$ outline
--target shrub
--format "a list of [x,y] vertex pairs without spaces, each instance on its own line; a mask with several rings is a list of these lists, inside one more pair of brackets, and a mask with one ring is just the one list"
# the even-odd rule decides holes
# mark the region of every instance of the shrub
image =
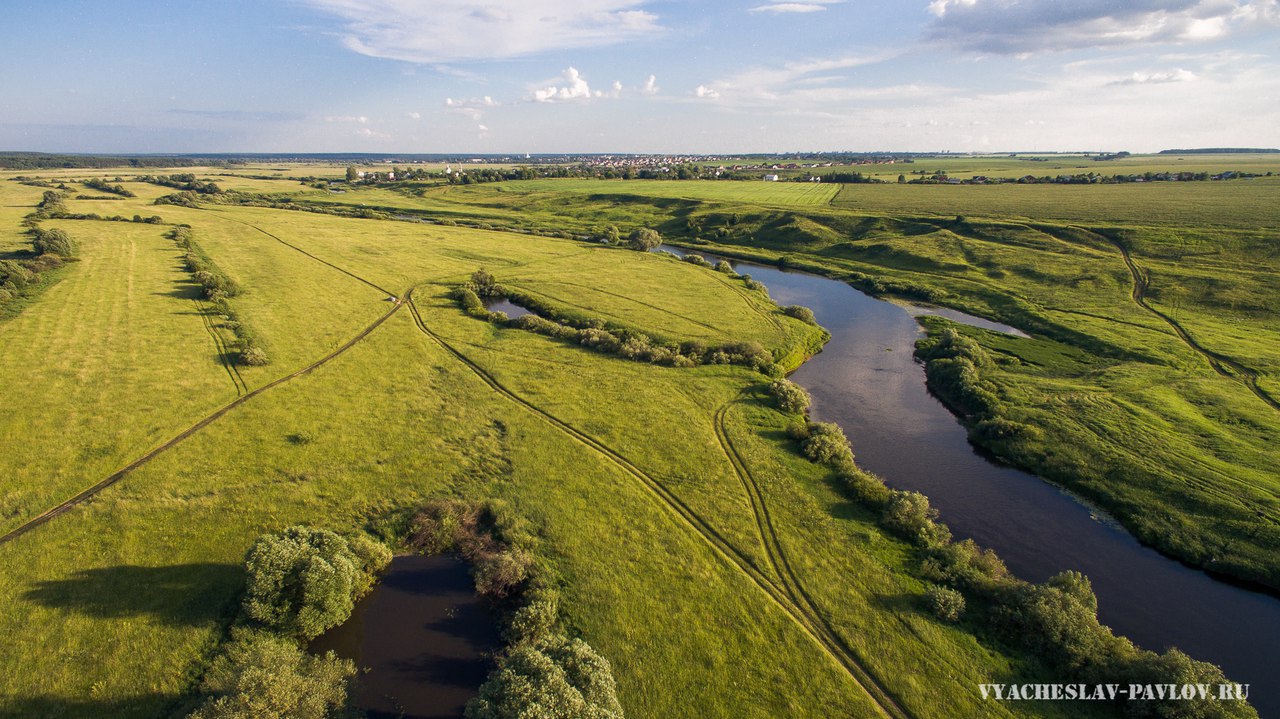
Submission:
[[882,524],[892,531],[922,546],[936,546],[946,543],[950,538],[948,529],[943,525],[935,523],[939,512],[929,505],[928,497],[918,492],[893,490],[882,514]]
[[694,254],[687,254],[681,259],[684,261],[701,267],[710,268],[714,266],[702,256]]
[[963,614],[965,609],[965,598],[961,593],[953,589],[935,585],[928,588],[926,596],[930,609],[937,619],[947,622],[957,622]]
[[852,464],[854,457],[848,441],[839,425],[832,423],[813,423],[808,426],[808,433],[802,444],[802,450],[805,456],[813,462],[835,466]]
[[469,288],[481,297],[495,296],[499,287],[494,276],[483,268],[480,268],[471,275]]
[[533,566],[532,556],[525,550],[513,547],[503,551],[484,553],[475,558],[473,571],[477,592],[483,595],[495,598],[503,598],[512,593],[531,573]]
[[628,236],[628,246],[634,250],[647,252],[657,248],[661,243],[661,236],[657,231],[650,228],[638,228]]
[[288,635],[309,639],[342,622],[349,616],[356,598],[371,585],[374,573],[391,558],[366,546],[353,550],[349,541],[331,531],[295,526],[276,534],[264,535],[257,540],[246,556],[247,588],[243,604],[247,616],[266,626]]
[[515,611],[506,629],[507,638],[511,643],[536,642],[549,637],[555,627],[558,617],[558,598],[555,592],[548,590],[533,598]]
[[241,350],[239,359],[241,363],[247,366],[264,366],[270,363],[270,359],[264,350],[260,346],[252,344],[248,344]]
[[884,506],[890,498],[890,491],[884,483],[882,479],[851,464],[847,464],[841,467],[840,477],[853,497],[865,505],[875,508]]
[[777,379],[769,385],[769,392],[776,400],[780,409],[787,413],[802,414],[810,407],[811,399],[807,392],[800,386],[786,379]]
[[191,719],[326,719],[350,715],[349,705],[356,669],[351,661],[337,658],[331,651],[322,656],[309,655],[288,639],[241,631],[236,633],[222,656],[213,662],[203,681],[201,689],[209,698],[191,715]]
[[74,257],[77,252],[76,243],[63,231],[59,229],[52,229],[48,230],[37,228],[33,231],[34,238],[32,243],[35,251],[38,255],[50,254],[65,259]]
[[720,260],[715,264],[714,269],[716,271],[731,275],[735,274],[732,266],[727,260]]
[[789,305],[782,308],[783,313],[791,317],[795,318],[812,325],[818,325],[814,314],[810,308],[799,305]]
[[467,704],[465,719],[557,719],[561,718],[622,719],[623,712],[616,695],[616,685],[609,662],[581,640],[555,637],[535,644],[522,644],[501,660],[496,670],[480,688],[479,695]]

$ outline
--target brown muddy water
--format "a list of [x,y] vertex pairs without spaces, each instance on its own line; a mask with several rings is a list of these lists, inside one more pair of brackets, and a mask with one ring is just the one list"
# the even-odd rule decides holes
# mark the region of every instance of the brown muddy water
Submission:
[[313,640],[310,649],[317,654],[328,650],[353,661],[361,669],[356,705],[371,719],[462,719],[467,701],[476,695],[491,668],[490,656],[502,646],[498,620],[477,597],[467,564],[454,557],[408,555],[395,557],[379,584],[357,604],[348,621]]
[[[995,550],[1019,577],[1038,582],[1066,569],[1086,573],[1097,595],[1101,621],[1145,648],[1161,651],[1173,645],[1196,658],[1220,664],[1231,681],[1251,684],[1250,701],[1263,717],[1280,717],[1280,599],[1222,581],[1141,545],[1118,524],[1066,492],[1028,473],[991,461],[968,443],[966,430],[926,389],[923,367],[913,359],[914,342],[924,334],[907,308],[873,298],[837,280],[698,253],[710,261],[726,260],[765,285],[778,303],[807,305],[833,337],[826,347],[790,377],[813,395],[812,418],[839,423],[849,437],[859,465],[883,477],[890,487],[924,492],[958,539],[966,537]],[[1003,332],[1017,329],[950,310],[943,313],[930,308],[929,313]],[[683,256],[687,251],[665,245],[659,249]]]

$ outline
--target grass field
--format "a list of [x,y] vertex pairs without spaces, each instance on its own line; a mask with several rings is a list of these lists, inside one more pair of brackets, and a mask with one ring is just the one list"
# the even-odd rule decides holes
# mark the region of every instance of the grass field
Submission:
[[[151,216],[190,225],[201,247],[244,291],[232,301],[259,333],[273,362],[266,367],[229,367],[218,349],[230,336],[203,308],[166,225],[77,220],[47,221],[80,241],[82,259],[33,303],[0,325],[0,380],[16,390],[0,426],[3,533],[141,458],[147,459],[100,493],[0,546],[1,716],[156,716],[183,702],[216,647],[242,588],[242,554],[259,534],[303,521],[346,531],[439,495],[505,500],[537,529],[539,550],[564,592],[568,624],[611,660],[630,717],[874,716],[883,708],[893,716],[1111,716],[1109,707],[982,703],[976,683],[1049,680],[1040,662],[995,640],[973,623],[943,624],[927,612],[915,551],[843,497],[825,470],[803,459],[783,433],[789,421],[761,392],[766,377],[737,366],[663,367],[628,361],[466,316],[446,294],[478,267],[545,301],[671,340],[756,341],[782,353],[818,332],[724,275],[672,259],[579,241],[491,230],[217,204],[198,209],[150,204],[170,189],[128,182],[139,198],[67,201],[71,212]],[[1128,434],[1107,452],[1149,451],[1133,459],[1141,482],[1119,488],[1144,501],[1205,500],[1212,512],[1275,507],[1273,447],[1280,425],[1241,379],[1217,373],[1151,308],[1174,315],[1196,339],[1258,372],[1265,391],[1280,365],[1271,308],[1224,296],[1214,280],[1251,265],[1250,288],[1270,288],[1273,255],[1257,231],[1133,232],[1121,240],[1151,279],[1148,308],[1134,302],[1134,279],[1117,248],[1103,237],[1017,222],[950,225],[865,213],[831,202],[836,186],[768,183],[535,181],[402,192],[368,188],[339,195],[311,191],[294,181],[245,178],[226,183],[261,193],[285,184],[309,202],[399,209],[422,218],[586,234],[606,224],[659,226],[672,237],[705,241],[715,229],[716,246],[773,258],[785,251],[834,272],[859,271],[943,289],[953,305],[1044,331],[1024,344],[980,336],[992,351],[1020,359],[996,376],[1024,420],[1061,428],[1086,451],[1122,426]],[[42,190],[0,181],[0,237],[22,249],[18,224]],[[1188,494],[1171,493],[1159,465],[1172,459],[1187,464]],[[1226,513],[1195,536],[1237,531]]]
[[[1274,279],[1280,257],[1272,229],[1280,225],[1280,184],[1275,177],[1218,182],[1075,186],[1063,185],[944,186],[914,185],[846,185],[827,207],[752,206],[731,198],[733,187],[754,188],[755,183],[679,182],[641,181],[584,182],[579,193],[551,192],[548,187],[573,187],[574,181],[534,181],[404,192],[368,190],[328,198],[328,202],[377,205],[385,201],[417,217],[589,234],[606,224],[656,227],[672,238],[773,261],[783,256],[839,278],[853,272],[912,289],[951,306],[1023,327],[1057,343],[1044,357],[994,375],[1023,418],[1044,429],[1047,436],[1071,438],[1060,446],[1006,447],[1006,456],[1105,505],[1144,540],[1184,559],[1275,586],[1280,585],[1280,566],[1273,559],[1278,502],[1277,465],[1266,449],[1277,440],[1277,420],[1267,403],[1280,395],[1276,347],[1280,291]],[[1263,167],[1271,157],[1222,157],[1250,166]],[[655,196],[683,186],[685,198]],[[1063,398],[1087,398],[1071,402],[1072,413],[1061,412]],[[1097,467],[1116,467],[1110,479],[1099,476]],[[1119,247],[1127,247],[1135,263],[1132,272]]]

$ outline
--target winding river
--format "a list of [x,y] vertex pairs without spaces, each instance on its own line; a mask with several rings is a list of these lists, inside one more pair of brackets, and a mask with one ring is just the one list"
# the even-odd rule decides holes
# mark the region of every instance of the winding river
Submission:
[[[792,272],[698,252],[713,262],[724,259],[765,285],[778,303],[807,305],[833,337],[826,347],[790,377],[812,394],[814,419],[839,423],[850,437],[859,465],[882,476],[890,487],[926,493],[958,539],[968,537],[996,551],[1017,576],[1038,582],[1064,570],[1079,570],[1088,576],[1098,597],[1100,621],[1144,647],[1158,651],[1175,645],[1195,658],[1220,664],[1232,681],[1251,684],[1250,700],[1263,717],[1280,717],[1280,600],[1217,580],[1143,546],[1114,522],[1067,493],[1030,474],[988,460],[969,445],[964,427],[926,390],[923,367],[913,359],[914,343],[923,333],[908,309],[867,295],[839,281],[801,272]],[[949,310],[926,312],[1017,335],[1016,329]],[[687,251],[664,245],[660,249],[682,256]]]

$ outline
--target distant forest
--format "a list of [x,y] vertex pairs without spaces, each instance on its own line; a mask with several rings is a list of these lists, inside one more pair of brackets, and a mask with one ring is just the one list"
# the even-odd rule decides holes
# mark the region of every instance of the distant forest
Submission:
[[1178,149],[1162,150],[1157,154],[1176,154],[1180,155],[1197,154],[1244,154],[1267,153],[1280,153],[1280,149],[1274,148],[1200,148],[1196,149]]
[[71,155],[25,152],[2,152],[0,156],[0,168],[17,170],[67,168],[158,167],[192,166],[202,164],[191,158],[168,156],[117,156],[95,155]]

